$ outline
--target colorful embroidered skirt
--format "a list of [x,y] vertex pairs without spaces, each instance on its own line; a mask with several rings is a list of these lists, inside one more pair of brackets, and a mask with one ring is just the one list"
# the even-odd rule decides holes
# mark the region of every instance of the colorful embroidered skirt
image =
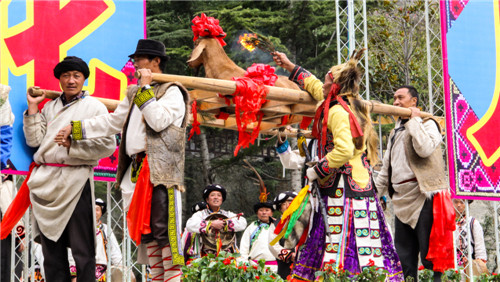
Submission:
[[331,238],[325,234],[325,223],[319,210],[315,212],[308,239],[299,251],[298,257],[292,271],[292,277],[307,281],[315,281],[315,272],[321,269],[323,263],[332,263],[334,260],[337,271],[340,267],[352,273],[359,273],[373,261],[374,265],[386,269],[389,273],[389,281],[404,281],[401,264],[396,252],[391,235],[386,224],[384,214],[376,197],[365,197],[345,198],[343,188],[341,184],[336,188],[334,196],[321,196],[326,207]]

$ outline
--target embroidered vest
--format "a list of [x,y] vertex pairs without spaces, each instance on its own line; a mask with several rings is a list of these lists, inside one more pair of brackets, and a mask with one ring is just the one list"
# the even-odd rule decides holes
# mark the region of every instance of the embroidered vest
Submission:
[[[415,151],[412,144],[411,135],[407,134],[405,140],[405,154],[408,160],[410,167],[416,176],[419,188],[422,193],[433,192],[450,188],[449,187],[445,171],[445,167],[441,148],[439,145],[430,156],[426,158],[421,158]],[[431,118],[425,118],[423,122],[432,119],[436,124],[439,130],[441,131],[439,123],[435,120]]]
[[[174,85],[178,87],[182,93],[185,105],[185,113],[181,128],[171,124],[165,129],[160,132],[153,131],[146,122],[146,153],[148,157],[150,172],[150,180],[154,186],[161,185],[168,187],[176,186],[180,191],[184,191],[184,173],[185,145],[186,127],[188,123],[189,115],[189,97],[188,92],[180,83],[172,82],[174,83],[152,84],[154,93],[157,101],[164,95],[168,88]],[[130,102],[130,107],[128,116],[122,131],[122,138],[119,150],[119,160],[116,179],[118,185],[120,185],[124,175],[132,160],[126,153],[126,134],[130,117],[131,108],[134,106],[133,99],[138,90],[138,85],[128,87],[127,96]]]

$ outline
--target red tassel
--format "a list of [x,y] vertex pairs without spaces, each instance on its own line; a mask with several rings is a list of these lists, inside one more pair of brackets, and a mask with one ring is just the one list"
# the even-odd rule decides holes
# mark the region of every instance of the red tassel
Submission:
[[215,116],[218,119],[227,120],[227,119],[229,116],[229,114],[225,112],[218,112],[220,113]]
[[286,115],[282,117],[281,118],[281,122],[280,126],[283,126],[288,124],[290,115]]
[[195,99],[192,103],[192,107],[191,107],[193,118],[192,129],[191,127],[190,134],[188,140],[189,141],[196,131],[197,136],[198,135],[201,133],[200,128],[200,122],[198,122],[197,117],[197,102]]
[[299,128],[303,130],[307,130],[309,126],[313,119],[312,117],[308,117],[304,116],[302,119],[301,124],[300,122]]

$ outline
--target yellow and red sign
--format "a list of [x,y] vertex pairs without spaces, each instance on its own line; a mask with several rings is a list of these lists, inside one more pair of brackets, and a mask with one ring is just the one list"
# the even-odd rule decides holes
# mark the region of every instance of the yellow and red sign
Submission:
[[[13,87],[8,98],[15,118],[13,126],[13,135],[11,162],[19,173],[27,171],[32,158],[33,150],[28,148],[25,144],[22,127],[22,113],[27,109],[26,91],[29,86],[38,86],[44,89],[60,90],[59,82],[53,75],[53,67],[66,56],[71,55],[80,57],[89,64],[90,76],[84,88],[93,96],[121,100],[127,85],[134,82],[132,65],[127,56],[134,52],[138,39],[145,38],[145,0],[127,1],[98,0],[88,1],[77,0],[43,1],[19,1],[1,0],[0,5],[0,83]],[[116,153],[111,157],[101,160],[96,171],[96,177],[111,180],[114,176],[117,159]]]

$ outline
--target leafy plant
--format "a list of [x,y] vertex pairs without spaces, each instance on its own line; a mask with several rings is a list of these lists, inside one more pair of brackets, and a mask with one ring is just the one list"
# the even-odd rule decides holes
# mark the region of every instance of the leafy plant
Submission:
[[459,282],[461,281],[461,273],[459,270],[451,269],[445,271],[442,278],[442,281]]
[[379,268],[373,265],[375,264],[370,259],[370,266],[364,268],[361,273],[352,274],[347,270],[343,269],[342,264],[339,267],[337,271],[334,260],[332,260],[325,264],[322,271],[317,271],[315,274],[319,281],[332,282],[354,281],[365,282],[374,282],[378,281],[380,282],[385,281],[388,271],[382,268]]
[[419,268],[419,272],[418,275],[419,281],[426,282],[430,282],[434,281],[433,275],[434,277],[434,273],[432,270],[426,269],[422,266]]
[[221,251],[218,257],[212,254],[194,260],[182,267],[182,275],[183,281],[218,281],[222,282],[227,281],[237,282],[252,281],[283,281],[278,275],[267,268],[264,260],[260,260],[257,265],[251,264],[237,260],[238,254],[232,254]]

